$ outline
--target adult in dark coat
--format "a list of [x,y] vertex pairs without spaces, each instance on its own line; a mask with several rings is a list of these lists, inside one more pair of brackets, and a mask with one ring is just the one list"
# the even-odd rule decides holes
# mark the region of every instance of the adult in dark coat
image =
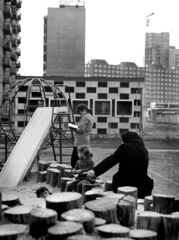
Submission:
[[114,165],[119,164],[118,172],[113,176],[113,192],[117,192],[117,187],[128,186],[138,187],[138,198],[143,198],[150,195],[152,191],[153,187],[153,179],[150,178],[147,173],[149,161],[148,152],[141,137],[135,132],[129,131],[121,134],[122,143],[113,154],[106,158],[100,163],[92,170],[88,172],[88,177],[92,177],[96,176],[97,177],[105,172],[114,166]]

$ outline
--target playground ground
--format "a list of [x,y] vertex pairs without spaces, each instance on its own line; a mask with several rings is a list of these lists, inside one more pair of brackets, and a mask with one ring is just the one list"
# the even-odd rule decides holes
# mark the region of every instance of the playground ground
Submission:
[[[161,194],[179,196],[179,140],[149,140],[144,142],[149,152],[150,163],[149,161],[149,169],[148,173],[154,180],[154,185],[153,193],[157,193]],[[5,188],[0,189],[3,192],[13,193],[22,197],[30,198],[31,197],[36,197],[35,192],[37,188],[43,185],[47,186],[51,192],[58,192],[60,188],[53,188],[49,185],[45,183],[36,183],[37,177],[37,164],[35,163],[32,169],[32,174],[30,174],[28,180],[22,182],[16,187],[7,189]],[[95,139],[91,141],[91,147],[94,157],[95,164],[97,164],[112,153],[113,153],[118,146],[120,140],[116,139]],[[117,166],[115,166],[99,177],[102,180],[107,180],[112,179],[112,175],[117,171]],[[43,152],[41,158],[49,160],[54,160],[51,149],[50,149],[44,154]]]

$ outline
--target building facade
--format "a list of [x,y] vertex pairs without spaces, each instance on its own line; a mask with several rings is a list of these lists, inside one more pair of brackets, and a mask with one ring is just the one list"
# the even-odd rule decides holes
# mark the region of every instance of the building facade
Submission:
[[2,101],[3,95],[6,90],[10,88],[10,87],[15,81],[16,76],[20,67],[20,62],[18,59],[21,53],[20,50],[19,46],[21,42],[20,34],[21,30],[20,19],[21,21],[21,15],[20,10],[22,1],[20,0],[0,0],[0,102]]
[[85,8],[84,6],[84,2],[71,1],[63,1],[63,3],[60,3],[59,8],[48,8],[48,15],[44,19],[44,55],[43,57],[44,61],[44,65],[43,67],[44,71],[43,76],[84,76],[85,56],[85,28],[86,20],[85,22],[86,14]]
[[117,65],[112,65],[108,64],[105,60],[92,60],[85,65],[85,77],[104,77],[111,78],[109,77],[119,78],[117,77],[127,78],[140,77],[145,78],[145,106],[150,107],[150,102],[165,103],[169,102],[174,103],[179,103],[179,70],[173,69],[166,69],[160,65],[150,65],[147,67],[139,67],[134,63],[127,62],[123,62]]
[[169,45],[169,33],[167,32],[164,32],[160,33],[146,33],[145,36],[145,66],[149,66],[153,64],[156,65],[160,65],[168,69],[178,68],[179,66],[179,50],[174,47]]
[[[143,97],[144,93],[144,78],[115,78],[93,77],[88,78],[82,77],[45,77],[45,79],[57,85],[58,84],[68,85],[70,92],[72,106],[76,124],[78,123],[80,118],[78,113],[76,111],[76,106],[82,102],[92,109],[95,120],[94,126],[92,130],[92,135],[96,136],[119,136],[119,134],[128,130],[136,131],[138,132],[142,130],[143,105],[144,101]],[[17,114],[15,123],[15,127],[18,131],[22,130],[24,125],[23,120],[23,115],[22,113],[26,103],[26,93],[28,89],[28,86],[24,86],[17,94],[16,105],[17,107],[16,112]],[[42,97],[42,96],[37,93],[38,87],[32,92],[30,97],[31,105],[37,106]],[[54,97],[49,88],[46,88],[47,96],[47,107],[53,106]],[[67,99],[69,98],[68,93],[68,88],[64,87],[63,92]],[[21,76],[16,79],[19,81],[30,77],[25,77]]]

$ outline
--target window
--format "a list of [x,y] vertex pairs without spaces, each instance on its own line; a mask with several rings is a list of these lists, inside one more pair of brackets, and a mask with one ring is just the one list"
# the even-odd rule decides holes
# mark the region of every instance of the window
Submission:
[[129,118],[125,117],[120,117],[119,120],[120,123],[128,123],[129,122]]
[[139,129],[140,125],[139,127],[139,123],[131,123],[131,129]]
[[76,98],[79,98],[84,99],[85,97],[85,93],[76,93]]
[[107,129],[97,129],[97,134],[107,134]]
[[18,99],[18,103],[25,103],[26,102],[26,98],[20,97]]
[[27,92],[28,90],[28,86],[21,86],[18,91],[21,92]]
[[109,93],[118,93],[118,88],[109,88]]
[[120,85],[121,88],[129,88],[129,82],[121,82]]
[[76,82],[76,87],[85,87],[85,82]]
[[98,87],[107,87],[107,82],[98,82]]
[[133,101],[124,101],[116,100],[116,116],[133,116]]
[[98,123],[102,123],[107,122],[107,118],[105,117],[98,117],[97,120]]
[[109,122],[109,128],[114,129],[118,129],[118,123],[111,122],[110,124]]
[[120,94],[120,99],[129,99],[129,94]]
[[96,93],[96,88],[92,87],[87,87],[87,93]]
[[135,94],[143,92],[142,91],[142,89],[140,88],[131,88],[131,94]]
[[94,115],[99,115],[110,116],[111,114],[111,101],[109,100],[94,100]]
[[88,106],[89,109],[89,100],[84,99],[80,99],[76,100],[77,99],[74,100],[73,98],[72,103],[73,113],[76,114],[78,114],[76,111],[77,104],[78,106],[81,102],[82,103]]
[[74,87],[65,87],[65,92],[66,92],[69,93],[67,92],[73,93],[74,91]]
[[103,93],[99,93],[98,95],[98,99],[107,99],[107,94]]
[[32,98],[40,98],[41,96],[41,92],[32,92],[31,95],[32,93]]

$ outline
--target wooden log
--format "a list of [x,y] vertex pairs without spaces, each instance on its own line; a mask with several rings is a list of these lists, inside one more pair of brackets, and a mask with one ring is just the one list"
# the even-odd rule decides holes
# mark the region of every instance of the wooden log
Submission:
[[58,182],[59,175],[60,171],[59,170],[54,168],[55,169],[51,170],[50,182],[50,186],[54,187],[53,188],[57,186]]
[[73,178],[73,174],[71,170],[72,169],[65,169],[64,172],[64,176],[62,177]]
[[95,217],[98,217],[103,219],[106,220],[106,223],[118,223],[117,214],[117,204],[109,199],[105,198],[104,198],[100,200],[95,200],[86,202],[85,205],[85,209],[87,209],[93,211],[95,215]]
[[60,220],[61,216],[61,214],[69,210],[77,208],[82,208],[81,195],[80,193],[74,192],[62,192],[58,193],[55,193],[46,197],[46,207],[55,210],[58,214],[58,220]]
[[37,171],[46,171],[49,167],[49,162],[44,160],[39,160],[37,164]]
[[16,206],[8,209],[4,211],[4,215],[6,219],[7,219],[11,222],[14,223],[25,224],[29,224],[29,219],[31,208],[32,207],[27,206],[23,206],[24,205],[20,206]]
[[176,195],[175,198],[174,203],[174,207],[173,212],[175,212],[179,211],[179,195]]
[[107,192],[103,192],[103,197],[106,198],[110,199],[111,200],[116,202],[116,204],[120,202],[120,200],[124,198],[126,196],[123,194],[119,194],[109,191]]
[[66,191],[66,186],[68,181],[69,182],[73,180],[72,178],[63,177],[61,178],[61,182],[60,191],[62,192]]
[[153,194],[153,211],[164,214],[171,214],[173,211],[174,207],[174,203],[175,197],[171,195],[172,196],[167,195],[155,194]]
[[150,211],[151,208],[150,207],[151,204],[153,204],[153,196],[145,196],[144,199],[144,211]]
[[137,229],[133,229],[135,230],[130,230],[130,236],[132,239],[136,239],[139,240],[137,239],[144,240],[157,240],[157,233],[153,231],[149,230]]
[[127,186],[123,186],[125,187],[118,187],[117,189],[117,193],[123,194],[125,195],[129,195],[135,198],[136,202],[135,200],[136,204],[135,202],[135,207],[137,210],[137,205],[138,193],[138,189],[135,187]]
[[98,197],[102,197],[103,195],[103,190],[101,189],[92,189],[86,192],[85,193],[85,202],[91,201],[96,199]]
[[83,183],[82,186],[82,202],[85,203],[86,201],[85,197],[85,193],[93,188],[93,186],[89,183]]
[[[28,230],[27,227],[27,225],[21,224],[2,224],[4,225],[0,225],[0,240],[13,240],[18,239],[19,235],[21,238],[21,239],[26,239],[26,236],[25,236]],[[23,237],[24,235],[24,238]]]
[[95,228],[95,216],[93,212],[85,209],[73,209],[61,214],[61,220],[64,221],[70,221],[77,222],[83,224],[83,227],[86,233],[89,234],[94,232]]
[[51,168],[53,168],[58,169],[60,165],[61,164],[56,163],[52,163],[48,166]]
[[112,180],[106,180],[104,184],[104,187],[105,191],[113,191],[113,189]]
[[[117,213],[118,219],[121,225],[127,227],[131,227],[135,225],[135,204],[132,204],[124,200],[120,200],[120,201],[117,206]],[[134,200],[135,202],[135,199]]]
[[166,238],[164,238],[163,225],[162,214],[156,212],[150,211],[143,211],[145,212],[141,212],[137,215],[136,226],[137,229],[144,229],[153,231],[157,233],[157,240],[162,240]]
[[1,205],[1,210],[2,212],[8,209],[10,207],[4,204]]
[[98,231],[100,235],[101,236],[105,238],[118,237],[129,237],[130,230],[129,229],[129,228],[121,226],[122,225],[116,224],[107,224],[97,227],[96,228],[97,232]]
[[170,214],[172,215],[163,215],[163,219],[164,233],[164,239],[167,240],[178,240],[179,226],[179,215],[175,214]]
[[83,232],[83,225],[79,223],[70,221],[57,221],[56,224],[48,229],[48,239],[51,240],[64,240],[68,237],[73,235],[80,234]]
[[50,184],[51,180],[52,172],[54,169],[52,168],[48,168],[47,170],[46,183],[49,184]]
[[30,206],[32,208],[40,207],[41,208],[46,208],[46,202],[44,198],[38,198],[36,197],[30,198],[27,196],[23,197],[20,197],[20,201],[19,199],[21,205],[28,206]]
[[37,183],[40,182],[45,182],[46,181],[47,171],[38,171],[37,179]]
[[144,205],[144,199],[138,198],[137,201],[137,205],[140,205],[138,204],[143,205]]
[[11,207],[15,206],[19,204],[19,197],[17,195],[9,193],[2,193],[2,204],[9,205],[7,206]]
[[29,230],[29,233],[32,237],[37,238],[41,237],[47,234],[47,229],[55,224],[57,220],[57,212],[53,210],[46,208],[33,208],[30,212]]
[[73,168],[69,165],[65,164],[59,164],[59,168],[60,172],[58,180],[58,185],[56,186],[60,187],[61,185],[61,178],[64,177],[64,170],[69,169],[67,170],[71,170]]
[[[96,240],[96,237],[94,236],[84,235],[80,234],[82,235],[78,234],[77,234],[72,236],[71,236],[66,239],[67,240]],[[118,240],[117,238],[116,240]]]
[[95,225],[96,227],[99,226],[106,224],[106,220],[101,218],[95,217]]

